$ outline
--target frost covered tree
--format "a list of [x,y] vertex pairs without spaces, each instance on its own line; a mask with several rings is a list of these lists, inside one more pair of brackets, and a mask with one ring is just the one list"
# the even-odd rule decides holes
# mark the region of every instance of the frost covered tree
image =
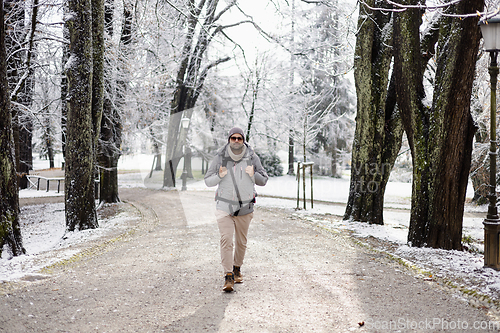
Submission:
[[278,76],[274,73],[266,73],[267,81],[279,80],[282,87],[276,90],[274,100],[279,99],[279,119],[274,126],[285,127],[287,138],[280,138],[281,142],[288,142],[288,174],[294,174],[293,165],[296,153],[303,159],[304,154],[318,158],[328,157],[331,162],[331,167],[324,168],[335,172],[339,147],[347,147],[342,142],[347,142],[351,131],[342,124],[347,119],[341,116],[353,113],[352,99],[346,88],[349,84],[344,75],[352,68],[352,49],[350,45],[350,39],[353,34],[351,19],[352,3],[336,1],[297,1],[275,2],[279,16],[283,17],[281,26],[266,37],[276,43],[289,57],[279,56],[288,67],[285,75]]
[[354,65],[354,71],[357,101],[356,128],[352,150],[350,190],[344,219],[349,219],[377,224],[383,224],[383,199],[390,172],[400,149],[403,130],[400,117],[395,102],[395,85],[394,78],[390,79],[390,66],[392,59],[392,13],[378,10],[372,10],[367,6],[374,7],[387,6],[384,1],[373,0],[360,3]]
[[[486,204],[489,202],[489,198],[490,188],[489,190],[490,174],[489,168],[490,160],[489,156],[490,146],[490,130],[489,126],[490,120],[490,93],[491,89],[489,84],[490,78],[488,71],[490,61],[489,52],[480,52],[479,58],[476,67],[476,76],[474,84],[471,111],[478,128],[476,132],[470,172],[470,177],[474,191],[474,196],[472,201],[479,205]],[[500,176],[497,171],[497,178]]]
[[53,8],[40,6],[39,21],[37,25],[36,42],[36,57],[33,59],[35,84],[33,99],[33,103],[31,108],[34,119],[34,126],[33,137],[34,151],[39,153],[41,158],[48,158],[50,168],[61,167],[55,164],[55,158],[60,151],[61,115],[61,107],[65,106],[60,97],[61,89],[60,80],[62,71],[61,52],[61,46],[66,46],[66,43],[61,43],[60,39],[55,37],[60,33],[62,24],[57,26],[46,21],[53,18]]
[[88,229],[98,227],[96,208],[94,196],[95,192],[94,176],[95,168],[94,143],[95,136],[93,120],[92,99],[93,54],[92,23],[92,4],[90,0],[69,0],[65,21],[70,33],[70,42],[69,57],[66,66],[66,73],[68,81],[68,110],[66,128],[65,188],[66,226],[68,231]]
[[100,134],[105,91],[105,80],[104,76],[105,66],[105,59],[104,55],[105,49],[104,31],[105,17],[105,0],[91,0],[91,18],[92,26],[91,30],[92,50],[92,81],[92,97],[91,101],[92,105],[93,144],[94,158],[96,158],[97,146]]
[[182,112],[193,108],[201,92],[206,78],[210,69],[230,59],[229,57],[222,57],[205,64],[207,49],[211,42],[226,28],[218,22],[222,15],[229,11],[238,2],[233,0],[217,12],[219,0],[198,1],[190,0],[187,3],[187,10],[186,33],[179,66],[176,76],[175,89],[171,103],[166,145],[166,156],[163,185],[165,187],[173,187],[175,183],[175,175],[182,152],[184,141],[180,135],[180,124]]
[[[64,161],[66,158],[67,126],[68,108],[69,97],[68,94],[68,77],[65,71],[65,66],[69,58],[69,43],[63,43],[61,49],[61,66],[62,68],[61,73],[60,88],[61,110],[61,148]],[[62,33],[63,39],[69,41],[70,37],[68,26],[66,24],[63,26]]]
[[[254,69],[250,71],[249,75],[245,79],[245,88],[241,104],[244,111],[248,119],[245,138],[247,142],[250,140],[252,131],[252,126],[257,108],[257,104],[259,96],[259,91],[264,80],[265,80],[262,66],[259,66],[259,59],[256,57]],[[247,109],[245,101],[248,102],[249,106]],[[267,60],[262,60],[263,64]]]
[[[22,239],[19,224],[19,209],[17,179],[15,164],[15,154],[9,92],[7,76],[7,58],[5,44],[5,25],[1,23],[0,28],[0,196],[2,199],[0,201],[0,257],[2,254],[2,250],[6,250],[10,256],[17,256],[25,253],[22,243]],[[3,6],[4,2],[2,2],[2,9],[0,12],[0,22],[4,22],[4,13]]]
[[[122,126],[121,113],[125,103],[125,98],[127,90],[127,62],[131,60],[127,58],[128,52],[132,39],[133,14],[130,4],[126,3],[123,8],[123,21],[118,49],[108,53],[108,61],[110,68],[107,69],[107,96],[104,102],[104,108],[101,126],[101,132],[99,142],[99,163],[101,179],[100,186],[100,201],[109,203],[119,202],[118,183],[118,162],[121,155],[120,147],[122,140]],[[107,2],[105,18],[107,35],[111,40],[113,35],[113,7],[111,1]],[[110,54],[119,54],[118,59],[112,60]],[[117,73],[119,80],[116,79],[113,73]]]
[[[413,164],[413,184],[412,205],[408,241],[411,245],[461,250],[463,213],[471,159],[473,138],[477,129],[471,115],[471,98],[475,67],[481,35],[477,25],[479,18],[475,15],[465,15],[483,11],[484,0],[473,0],[459,2],[448,7],[442,17],[438,14],[434,22],[438,22],[438,37],[437,44],[432,44],[427,49],[421,41],[420,27],[422,22],[422,9],[414,8],[395,14],[394,27],[394,71],[397,82],[406,84],[397,84],[397,101],[412,154]],[[425,68],[425,58],[435,53],[436,71],[431,102],[426,105],[423,81],[423,75]],[[418,5],[418,1],[410,1],[406,4]]]
[[[34,0],[32,6],[27,6],[25,2],[15,0],[5,1],[6,19],[5,23],[7,27],[6,39],[7,55],[7,71],[11,95],[11,106],[13,114],[13,120],[14,136],[16,151],[16,168],[20,176],[20,188],[26,188],[28,182],[26,176],[32,168],[32,138],[33,124],[31,108],[33,98],[34,86],[34,70],[32,65],[32,61],[35,43],[34,38],[38,17],[38,0]],[[24,18],[31,16],[29,21]]]
[[[435,13],[422,29],[422,18],[426,8],[417,1],[406,1],[397,4],[397,9],[386,7],[386,12],[382,8],[385,2],[363,2],[372,9],[365,10],[369,15],[360,15],[360,20],[367,19],[371,22],[376,22],[376,15],[388,16],[392,13],[392,25],[376,24],[380,27],[386,27],[383,37],[393,30],[394,71],[391,83],[375,84],[376,90],[382,91],[389,86],[386,109],[390,102],[397,110],[407,136],[412,155],[413,167],[413,187],[410,226],[408,241],[415,246],[425,246],[449,249],[461,249],[463,211],[472,151],[472,142],[476,129],[470,113],[470,99],[480,36],[475,13],[482,10],[484,3],[478,0],[448,4],[444,7],[429,9]],[[365,176],[388,176],[393,163],[379,162],[377,155],[359,165],[355,154],[373,141],[377,142],[377,136],[372,135],[374,127],[367,123],[361,127],[359,105],[357,124],[366,134],[358,136],[358,127],[353,150],[353,170],[349,203],[365,196],[365,191],[353,191],[358,185],[355,176],[359,174]],[[368,218],[369,222],[381,223],[383,192],[381,192],[378,205],[380,214],[378,219]],[[388,121],[398,119],[383,113],[374,113],[386,121],[384,129],[390,128]],[[427,97],[424,83],[425,77],[431,75]],[[349,205],[345,217],[359,219],[349,211]],[[366,54],[365,61],[371,65],[376,63]],[[358,101],[368,95],[358,90]],[[435,73],[427,66],[430,61],[435,65]],[[392,135],[400,132],[399,126],[397,131],[391,130],[385,133]],[[362,29],[357,44],[365,38]],[[390,58],[382,68],[389,69]],[[363,57],[356,56],[356,61],[363,61]],[[395,90],[391,90],[395,82]],[[358,209],[364,208],[358,204]]]
[[298,29],[297,60],[301,68],[299,72],[303,82],[301,91],[306,102],[305,113],[312,115],[311,120],[315,125],[311,127],[310,134],[314,134],[309,150],[312,155],[319,156],[325,156],[331,161],[328,174],[332,176],[337,176],[338,154],[345,149],[351,136],[349,117],[353,114],[354,102],[351,97],[349,85],[345,75],[352,67],[352,55],[349,45],[351,23],[348,17],[348,10],[336,1],[332,1],[330,6],[316,6],[300,16],[307,18],[310,23],[305,28]]
[[[475,79],[473,89],[471,111],[475,122],[478,128],[475,135],[474,146],[471,165],[470,176],[474,191],[473,202],[479,205],[488,203],[490,191],[489,185],[490,181],[490,171],[489,167],[490,163],[489,153],[490,147],[490,102],[491,94],[490,77],[488,68],[491,60],[489,52],[484,52],[481,48],[480,50],[476,67]],[[485,0],[485,13],[489,9],[493,11],[497,9],[500,3],[498,0]],[[497,170],[497,180],[500,175],[498,168]],[[500,121],[497,113],[497,123]],[[499,132],[497,127],[497,137]]]

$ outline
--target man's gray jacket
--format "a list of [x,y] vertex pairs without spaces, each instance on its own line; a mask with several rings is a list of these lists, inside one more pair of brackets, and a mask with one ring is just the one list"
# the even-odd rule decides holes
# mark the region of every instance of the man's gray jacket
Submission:
[[[233,216],[239,216],[248,214],[252,212],[256,194],[254,184],[264,186],[267,182],[268,176],[261,163],[259,158],[254,152],[252,148],[245,143],[247,147],[245,155],[237,162],[233,161],[227,152],[229,143],[220,149],[212,161],[204,178],[206,185],[210,187],[218,185],[216,193],[217,209],[224,211]],[[222,165],[228,169],[227,174],[221,179],[219,175],[219,169]],[[253,165],[255,173],[251,178],[245,170],[248,165]]]

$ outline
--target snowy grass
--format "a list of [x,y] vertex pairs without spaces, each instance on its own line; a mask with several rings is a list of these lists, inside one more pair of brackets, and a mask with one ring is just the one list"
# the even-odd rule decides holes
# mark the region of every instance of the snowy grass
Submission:
[[64,203],[56,203],[52,204],[32,205],[21,207],[20,224],[24,247],[26,251],[26,255],[10,257],[7,251],[3,251],[0,261],[0,282],[15,281],[30,276],[40,276],[39,272],[44,268],[63,260],[68,259],[86,249],[92,241],[100,239],[112,234],[126,231],[127,223],[137,218],[126,212],[121,212],[109,218],[100,218],[99,223],[99,228],[72,232],[66,232],[64,212]]

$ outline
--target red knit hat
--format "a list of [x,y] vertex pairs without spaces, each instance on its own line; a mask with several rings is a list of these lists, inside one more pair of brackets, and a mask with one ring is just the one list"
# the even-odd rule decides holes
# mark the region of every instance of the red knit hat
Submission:
[[230,137],[234,134],[240,134],[243,138],[244,142],[245,141],[245,137],[244,133],[242,129],[238,127],[234,127],[229,131],[228,142],[230,141]]

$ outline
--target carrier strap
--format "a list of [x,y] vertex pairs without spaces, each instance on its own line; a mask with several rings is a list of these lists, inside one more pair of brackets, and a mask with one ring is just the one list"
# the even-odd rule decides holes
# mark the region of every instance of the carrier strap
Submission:
[[[238,187],[237,187],[234,173],[233,168],[227,168],[227,163],[229,161],[233,161],[233,164],[237,164],[229,157],[224,157],[222,162],[222,166],[228,169],[232,179],[233,185],[235,189],[236,195],[237,193],[238,202],[227,199],[217,196],[216,195],[216,200],[218,200],[232,204],[239,204],[240,209],[231,214],[234,216],[238,216],[240,210],[243,206],[244,204],[248,204],[252,202],[256,199],[252,198],[251,200],[246,201],[242,201]],[[252,165],[251,159],[247,159],[247,165]],[[230,206],[230,210],[232,211],[232,206]]]

